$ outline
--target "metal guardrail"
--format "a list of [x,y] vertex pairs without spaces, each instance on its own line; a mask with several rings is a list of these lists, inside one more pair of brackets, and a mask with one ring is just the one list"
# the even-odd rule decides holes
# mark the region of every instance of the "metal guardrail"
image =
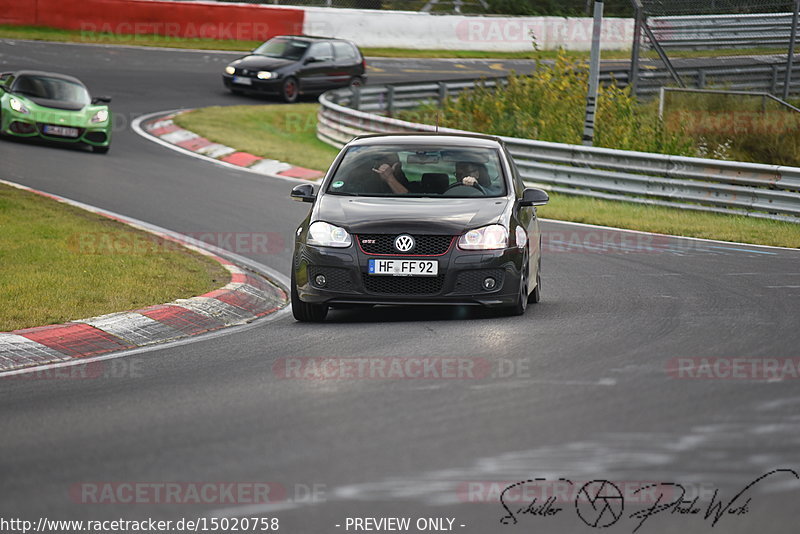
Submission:
[[[800,168],[664,155],[501,137],[508,147],[523,177],[527,182],[558,193],[714,212],[790,221],[800,223]],[[441,83],[429,84],[407,84],[391,86],[368,86],[357,90],[343,89],[327,92],[320,97],[321,108],[318,114],[317,137],[323,141],[339,148],[358,135],[370,133],[405,132],[437,132],[436,126],[408,122],[385,116],[388,110],[410,109],[424,102],[435,102],[449,94],[454,94],[472,86],[474,82]],[[440,133],[462,132],[454,129],[439,128]]]
[[648,23],[653,33],[664,49],[708,49],[731,48],[788,48],[791,33],[792,13],[767,13],[747,15],[740,14],[732,15],[674,16],[648,18]]

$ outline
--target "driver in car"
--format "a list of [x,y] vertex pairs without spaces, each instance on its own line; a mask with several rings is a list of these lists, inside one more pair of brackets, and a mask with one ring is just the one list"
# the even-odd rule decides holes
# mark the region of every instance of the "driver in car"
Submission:
[[461,161],[456,163],[455,170],[456,180],[466,186],[472,186],[488,194],[492,194],[499,192],[493,184],[486,167],[483,163],[479,163],[470,161]]

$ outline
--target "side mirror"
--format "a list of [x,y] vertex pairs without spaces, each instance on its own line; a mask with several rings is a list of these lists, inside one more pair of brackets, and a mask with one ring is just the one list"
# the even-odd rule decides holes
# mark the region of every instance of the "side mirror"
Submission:
[[522,198],[518,202],[519,207],[535,206],[541,206],[547,204],[549,200],[548,194],[544,190],[533,188],[525,188]]
[[291,198],[296,201],[305,202],[313,202],[316,198],[315,190],[313,185],[309,184],[301,184],[294,187],[291,192]]
[[317,58],[312,56],[308,56],[310,57],[305,58],[304,63],[305,64],[313,63],[316,62],[321,61]]
[[100,96],[92,98],[91,104],[98,104],[102,103],[104,104],[108,104],[112,101],[111,97],[105,96]]

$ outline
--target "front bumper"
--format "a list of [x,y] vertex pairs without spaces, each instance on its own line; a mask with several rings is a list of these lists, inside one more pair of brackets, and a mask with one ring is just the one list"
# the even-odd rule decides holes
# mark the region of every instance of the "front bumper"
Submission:
[[[434,257],[412,257],[394,256],[390,259],[418,259],[436,260],[439,264],[439,274],[435,277],[374,275],[368,274],[368,259],[386,259],[386,256],[366,254],[355,244],[345,249],[311,246],[297,241],[293,264],[298,295],[303,302],[319,304],[470,305],[479,305],[488,307],[512,305],[518,301],[523,255],[519,248],[511,248],[495,251],[461,251],[453,244],[446,254]],[[483,281],[488,277],[495,278],[496,286],[490,290],[483,289]],[[316,277],[323,274],[326,281],[324,287],[317,284]]]
[[224,86],[229,89],[234,89],[247,92],[270,94],[280,94],[283,82],[284,81],[282,77],[266,80],[245,76],[238,75],[236,76],[250,80],[250,84],[233,83],[234,75],[222,74]]
[[102,123],[96,126],[78,126],[70,124],[58,124],[54,126],[73,128],[79,131],[76,137],[67,136],[51,135],[44,132],[46,124],[36,120],[28,115],[13,114],[3,121],[2,133],[6,135],[23,138],[40,138],[44,140],[62,143],[83,144],[102,147],[110,145],[111,139],[108,123]]

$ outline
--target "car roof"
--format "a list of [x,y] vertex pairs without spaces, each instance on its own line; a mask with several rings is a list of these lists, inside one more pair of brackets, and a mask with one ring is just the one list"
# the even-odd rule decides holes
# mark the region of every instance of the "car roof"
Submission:
[[329,37],[320,36],[302,35],[277,35],[272,38],[290,38],[299,40],[314,41],[339,41],[349,43],[351,43],[351,41],[345,39]]
[[405,144],[416,144],[430,146],[434,140],[437,145],[483,148],[497,148],[504,143],[497,137],[488,135],[468,133],[450,133],[444,134],[419,132],[421,133],[414,133],[370,134],[356,137],[349,145],[353,146],[376,145]]
[[78,85],[84,86],[84,84],[78,79],[72,76],[67,75],[63,74],[50,72],[31,70],[21,70],[11,73],[17,78],[21,76],[41,76],[59,79],[70,82],[80,84]]

